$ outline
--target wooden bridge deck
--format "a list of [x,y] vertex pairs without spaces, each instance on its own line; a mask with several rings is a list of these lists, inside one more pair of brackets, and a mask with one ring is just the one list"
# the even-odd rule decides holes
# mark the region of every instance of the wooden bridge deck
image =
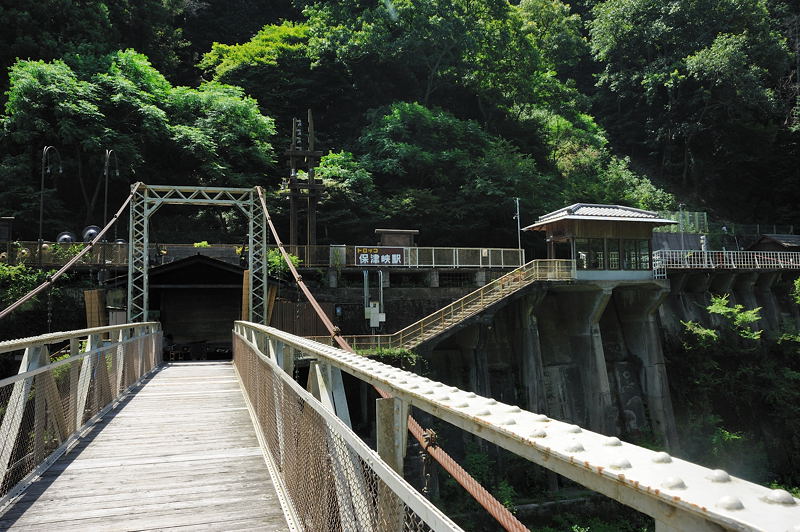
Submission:
[[249,530],[284,530],[288,528],[253,428],[232,364],[207,362],[166,365],[101,421],[72,449],[25,491],[0,517],[0,529],[29,530]]

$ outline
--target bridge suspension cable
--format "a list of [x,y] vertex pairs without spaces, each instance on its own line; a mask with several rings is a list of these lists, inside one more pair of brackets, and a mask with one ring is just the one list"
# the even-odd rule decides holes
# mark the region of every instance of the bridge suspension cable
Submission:
[[122,213],[127,207],[131,201],[135,193],[142,184],[137,182],[132,189],[130,194],[125,200],[119,209],[101,231],[75,256],[66,263],[54,274],[47,277],[46,281],[35,288],[0,312],[0,319],[3,319],[16,309],[47,288],[54,284],[56,280],[70,269],[99,242],[103,239],[108,230],[115,224]]
[[[446,471],[504,528],[509,531],[524,531],[529,530],[516,517],[440,447],[430,440],[431,431],[427,431],[409,414],[408,419],[408,429],[425,451]],[[339,328],[334,325],[328,317],[304,282],[302,277],[294,266],[279,236],[268,211],[262,187],[256,187],[259,199],[271,233],[282,256],[297,284],[306,297],[332,338],[341,349],[355,354],[354,350],[342,336]],[[377,393],[384,399],[392,397],[389,393],[373,385]]]

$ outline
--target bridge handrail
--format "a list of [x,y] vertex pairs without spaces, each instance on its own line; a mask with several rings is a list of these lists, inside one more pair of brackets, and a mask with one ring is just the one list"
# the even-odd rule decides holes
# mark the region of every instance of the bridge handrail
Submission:
[[[330,528],[321,525],[320,520],[340,521],[338,529],[347,530],[408,530],[461,531],[455,523],[412,487],[331,411],[304,389],[279,366],[278,361],[261,351],[264,345],[241,329],[248,325],[238,321],[234,335],[234,362],[262,438],[266,453],[277,478],[277,487],[288,500],[288,509],[294,523],[308,530]],[[324,506],[325,494],[318,492],[331,479],[335,487],[335,496],[339,504],[333,512]],[[324,450],[321,460],[315,461],[315,452],[299,457],[305,449],[312,449],[318,452],[320,448]],[[312,477],[314,481],[311,487],[306,479]],[[295,414],[301,417],[301,423],[296,423]]]
[[17,351],[33,346],[40,345],[47,345],[62,342],[81,337],[87,337],[91,335],[101,335],[125,329],[151,329],[155,330],[161,327],[159,322],[141,322],[115,325],[84,329],[69,331],[54,332],[32,337],[27,337],[16,339],[0,341],[0,354],[8,352]]
[[237,321],[237,326],[264,334],[271,340],[311,356],[388,392],[409,404],[500,446],[585,486],[606,495],[655,518],[657,524],[670,530],[717,530],[710,522],[726,529],[751,531],[774,530],[788,531],[800,521],[800,502],[784,490],[772,490],[729,475],[723,471],[709,469],[671,456],[627,443],[531,412],[428,379],[370,359],[266,326]]
[[653,253],[653,263],[665,269],[764,269],[768,270],[783,269],[800,269],[800,252],[776,251],[714,251],[692,250],[658,250]]
[[[0,352],[24,351],[17,375],[0,380],[0,499],[0,507],[21,492],[35,478],[72,446],[88,425],[93,424],[118,401],[125,392],[137,383],[161,362],[161,331],[158,322],[128,324],[54,333],[16,340],[0,342]],[[49,345],[69,341],[63,358],[52,363]],[[109,334],[110,340],[102,339]]]

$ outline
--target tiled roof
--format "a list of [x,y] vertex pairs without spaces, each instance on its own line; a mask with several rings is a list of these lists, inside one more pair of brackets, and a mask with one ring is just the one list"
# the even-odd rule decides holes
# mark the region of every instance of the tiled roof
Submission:
[[677,222],[662,218],[655,212],[623,206],[615,205],[587,204],[577,203],[572,205],[541,216],[535,224],[528,226],[524,230],[534,229],[553,222],[567,219],[576,220],[580,219],[601,220],[626,221],[653,223],[660,225],[673,224]]
[[764,234],[763,237],[777,242],[784,246],[790,247],[800,246],[800,235],[782,234]]

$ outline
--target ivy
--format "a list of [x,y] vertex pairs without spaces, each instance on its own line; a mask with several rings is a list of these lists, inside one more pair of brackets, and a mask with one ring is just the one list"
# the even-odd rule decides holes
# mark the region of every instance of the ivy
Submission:
[[32,268],[23,264],[13,265],[0,262],[0,302],[4,308],[13,303],[45,281],[47,277],[53,273],[53,271],[47,272]]
[[[268,250],[267,255],[267,260],[268,270],[270,274],[278,276],[283,276],[289,272],[289,268],[279,249],[273,248]],[[295,255],[289,254],[289,258],[293,266],[296,268],[301,264],[302,260]]]
[[729,295],[725,294],[720,296],[711,296],[712,303],[706,308],[710,313],[720,315],[726,318],[729,322],[732,329],[740,336],[745,339],[756,340],[760,339],[763,331],[759,330],[752,330],[751,326],[760,320],[760,313],[761,307],[757,307],[749,310],[745,310],[743,305],[737,304],[729,307]]

